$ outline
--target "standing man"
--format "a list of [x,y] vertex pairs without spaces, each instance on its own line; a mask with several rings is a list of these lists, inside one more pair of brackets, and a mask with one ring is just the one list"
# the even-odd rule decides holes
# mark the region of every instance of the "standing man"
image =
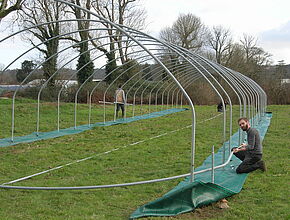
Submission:
[[125,93],[123,89],[121,87],[123,86],[119,85],[117,90],[115,92],[115,96],[116,110],[115,115],[116,113],[116,117],[118,117],[118,113],[121,107],[122,113],[122,118],[124,118],[125,108],[125,104],[126,102],[125,97]]
[[240,174],[241,173],[248,173],[253,171],[257,169],[259,169],[263,171],[266,171],[265,163],[262,159],[262,146],[259,133],[258,132],[255,128],[251,128],[249,121],[247,118],[241,118],[237,121],[239,125],[242,130],[247,132],[247,144],[243,143],[240,147],[236,148],[233,148],[232,151],[233,151],[235,156],[239,158],[243,162],[236,168],[236,173]]

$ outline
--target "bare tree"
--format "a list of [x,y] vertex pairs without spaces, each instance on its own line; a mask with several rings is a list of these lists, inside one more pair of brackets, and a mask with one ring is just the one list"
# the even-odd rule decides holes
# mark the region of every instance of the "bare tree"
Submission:
[[240,41],[242,47],[244,52],[244,56],[245,62],[243,72],[253,79],[258,80],[258,75],[262,75],[259,73],[263,72],[265,66],[269,65],[272,61],[270,59],[272,55],[267,52],[265,52],[263,48],[257,46],[257,39],[252,36],[251,36],[244,34],[242,39]]
[[214,26],[208,36],[208,37],[207,41],[210,48],[214,50],[216,62],[220,64],[224,64],[223,60],[226,59],[227,59],[227,57],[230,53],[230,51],[232,43],[232,39],[231,34],[229,29],[226,29],[221,26]]
[[245,65],[245,53],[241,44],[237,43],[233,43],[229,45],[229,48],[226,56],[224,57],[223,64],[227,67],[231,68],[231,69],[243,72],[242,70]]
[[[114,23],[115,23],[139,30],[143,30],[145,28],[146,12],[143,8],[139,7],[138,0],[94,0],[92,6],[99,15],[105,18]],[[110,56],[109,60],[115,59],[115,48],[119,49],[118,50],[120,59],[122,64],[126,63],[129,59],[128,55],[128,51],[130,40],[122,33],[114,28],[111,24],[107,23],[102,23],[107,29],[107,35],[109,36],[110,46],[109,50],[102,48],[98,48],[104,51],[109,51]]]
[[[24,38],[30,42],[33,46],[37,46],[36,39],[43,43],[44,47],[36,47],[40,52],[44,54],[43,73],[45,78],[48,79],[57,69],[57,63],[58,55],[57,55],[60,39],[56,36],[59,36],[60,32],[60,22],[53,22],[61,20],[63,13],[63,6],[59,3],[55,1],[51,0],[27,0],[22,4],[22,9],[19,14],[20,18],[17,23],[24,28],[35,27],[28,30],[29,36],[26,31]],[[49,85],[54,85],[54,80],[51,80]],[[49,22],[43,26],[42,24],[46,22]]]
[[11,1],[5,0],[1,0],[0,3],[0,23],[1,21],[1,20],[9,14],[14,11],[22,9],[21,8],[21,6],[24,1],[25,0],[9,0]]
[[178,37],[175,33],[171,27],[167,27],[163,29],[162,29],[159,34],[159,35],[161,39],[176,45],[178,45]]
[[252,36],[245,34],[243,34],[243,38],[240,41],[241,44],[245,52],[246,63],[247,61],[248,63],[253,56],[254,56],[253,52],[254,50],[252,49],[256,48],[257,40],[257,39]]
[[5,65],[2,63],[0,63],[0,71],[3,71],[5,69]]
[[168,27],[160,31],[160,38],[171,43],[176,44],[192,51],[197,52],[204,46],[204,41],[206,33],[206,29],[202,22],[201,22],[200,18],[190,13],[188,14],[180,14],[177,20],[173,23],[172,27]]
[[[78,43],[77,46],[79,49],[80,55],[78,61],[77,67],[78,71],[77,74],[78,78],[78,82],[81,83],[85,82],[92,73],[93,73],[94,69],[94,65],[92,61],[91,62],[91,58],[89,50],[89,30],[91,22],[90,21],[91,17],[91,13],[86,12],[86,11],[76,7],[71,6],[71,11],[72,9],[73,14],[77,20],[77,26],[80,40],[76,38],[70,37],[66,38]],[[84,8],[90,11],[91,9],[91,0],[71,0],[72,3]]]

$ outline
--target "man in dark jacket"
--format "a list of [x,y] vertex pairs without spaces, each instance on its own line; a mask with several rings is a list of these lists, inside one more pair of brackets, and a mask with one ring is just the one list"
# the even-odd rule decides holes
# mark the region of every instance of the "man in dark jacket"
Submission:
[[262,159],[262,146],[259,133],[258,132],[255,128],[251,128],[249,121],[247,118],[241,118],[237,121],[239,125],[242,130],[247,132],[247,144],[243,143],[240,147],[236,148],[233,148],[232,151],[233,151],[235,156],[239,158],[243,162],[237,167],[236,171],[238,174],[241,173],[248,173],[253,171],[257,169],[259,169],[263,171],[266,171],[265,163]]

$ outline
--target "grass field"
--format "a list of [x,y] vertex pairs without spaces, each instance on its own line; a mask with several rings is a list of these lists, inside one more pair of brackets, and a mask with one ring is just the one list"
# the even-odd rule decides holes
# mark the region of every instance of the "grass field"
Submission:
[[[158,118],[107,127],[97,127],[93,129],[76,135],[68,136],[26,144],[21,144],[0,149],[1,160],[0,177],[2,183],[35,173],[93,155],[97,155],[91,159],[20,182],[14,185],[35,186],[79,186],[109,184],[138,181],[164,177],[187,173],[190,166],[190,155],[191,129],[185,129],[156,139],[148,140],[148,138],[189,125],[191,121],[190,110]],[[106,219],[110,220],[127,219],[136,208],[163,195],[175,186],[180,180],[128,187],[80,191],[36,191],[14,190],[0,190],[0,198],[1,206],[0,213],[1,219]],[[289,140],[290,110],[289,106],[269,106],[268,111],[273,111],[273,118],[264,142],[264,156],[268,169],[267,173],[256,172],[249,175],[241,193],[229,198],[230,209],[220,210],[214,204],[209,206],[200,208],[193,212],[169,218],[146,218],[150,219],[289,219]],[[212,120],[204,122],[202,121],[217,114],[215,106],[197,106],[196,163],[197,167],[210,153],[212,145],[220,146],[222,141],[222,118],[218,117]],[[25,118],[27,110],[19,107],[17,117]],[[44,116],[49,121],[53,114],[55,107]],[[54,130],[54,123],[47,123],[43,120],[48,129]],[[96,156],[101,153],[116,148],[120,149],[104,155]],[[142,143],[130,146],[129,144],[143,140],[147,140]],[[238,108],[234,108],[234,115],[237,119]],[[79,109],[83,109],[85,115],[87,108],[80,105]],[[8,103],[2,103],[1,111],[6,107]],[[79,123],[87,122],[81,118]],[[64,105],[63,110],[67,110]]]

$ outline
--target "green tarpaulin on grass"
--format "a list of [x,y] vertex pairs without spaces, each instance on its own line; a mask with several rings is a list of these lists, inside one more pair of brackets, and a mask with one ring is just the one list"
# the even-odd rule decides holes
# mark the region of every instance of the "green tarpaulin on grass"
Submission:
[[39,132],[37,136],[35,131],[34,133],[24,136],[18,136],[14,137],[14,141],[12,143],[11,138],[8,138],[0,139],[0,147],[5,147],[15,145],[21,143],[25,143],[54,138],[63,136],[68,135],[77,134],[87,130],[89,130],[95,127],[106,126],[116,125],[118,124],[134,122],[135,121],[147,119],[159,117],[170,114],[187,110],[187,108],[172,108],[174,109],[169,109],[157,112],[153,112],[151,113],[133,117],[122,119],[118,119],[114,121],[112,121],[100,122],[89,125],[85,125],[77,126],[75,129],[74,127],[57,130],[53,131],[45,132]]
[[[130,217],[131,219],[149,216],[172,216],[191,211],[198,207],[209,204],[224,198],[240,192],[248,174],[236,174],[235,169],[242,162],[234,156],[233,157],[229,164],[223,168],[217,169],[215,171],[215,178],[214,185],[211,181],[211,172],[208,172],[195,175],[195,181],[191,184],[188,176],[173,189],[160,198],[138,208]],[[254,126],[260,134],[262,140],[266,134],[272,116],[271,112],[261,118],[257,125]],[[215,155],[215,166],[222,164],[223,147],[226,147],[226,159],[229,155],[228,146],[228,142],[226,142]],[[209,156],[200,167],[197,168],[196,171],[205,169],[211,167],[211,156]],[[238,132],[232,136],[232,146],[238,146]]]

